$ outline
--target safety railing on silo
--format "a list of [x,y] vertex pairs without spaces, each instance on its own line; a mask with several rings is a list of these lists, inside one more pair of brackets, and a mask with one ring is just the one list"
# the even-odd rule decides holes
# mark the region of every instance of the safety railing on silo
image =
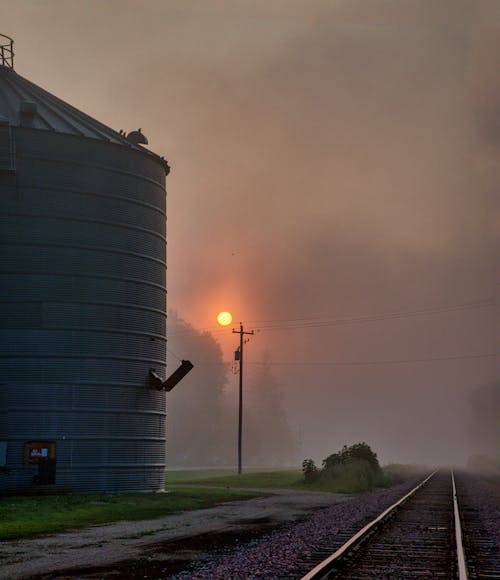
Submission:
[[14,68],[14,55],[13,46],[14,42],[13,39],[5,35],[0,34],[0,65],[5,66],[9,68]]

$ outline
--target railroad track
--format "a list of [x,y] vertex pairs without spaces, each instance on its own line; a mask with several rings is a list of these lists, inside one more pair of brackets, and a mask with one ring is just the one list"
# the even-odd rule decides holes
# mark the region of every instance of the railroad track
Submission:
[[303,576],[302,580],[338,579],[347,580],[394,580],[410,578],[421,580],[443,578],[449,580],[500,579],[500,562],[495,539],[485,533],[471,497],[467,496],[467,482],[450,471],[438,471],[430,475],[401,499],[348,538],[342,538],[339,545],[325,558],[324,548],[311,556],[310,562],[323,560]]

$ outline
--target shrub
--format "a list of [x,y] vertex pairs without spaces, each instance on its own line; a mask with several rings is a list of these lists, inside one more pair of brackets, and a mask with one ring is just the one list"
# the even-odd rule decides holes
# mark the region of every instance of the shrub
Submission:
[[345,464],[349,458],[349,449],[345,444],[341,451],[330,455],[322,461],[323,471],[327,472],[331,471],[336,466]]
[[334,470],[334,479],[339,490],[339,491],[350,492],[357,492],[369,490],[373,485],[373,474],[367,461],[353,459],[341,466],[337,466]]
[[377,457],[376,453],[373,452],[368,444],[364,442],[361,443],[357,443],[349,448],[348,447],[349,459],[354,460],[363,460],[367,462],[373,474],[378,474],[381,470]]
[[316,466],[314,460],[307,458],[302,463],[302,469],[305,483],[311,483],[318,480],[321,472]]
[[385,486],[389,483],[381,469],[376,455],[367,443],[363,442],[350,446],[344,445],[341,450],[326,457],[322,462],[322,470],[318,469],[312,459],[305,459],[302,465],[305,483],[310,483],[320,480],[334,485],[339,491],[352,492],[364,491],[374,486]]

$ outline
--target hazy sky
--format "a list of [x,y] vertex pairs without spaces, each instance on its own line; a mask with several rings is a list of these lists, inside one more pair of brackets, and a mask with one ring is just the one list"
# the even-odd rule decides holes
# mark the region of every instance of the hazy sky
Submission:
[[[471,389],[500,376],[498,360],[498,294],[500,94],[500,2],[494,0],[151,0],[4,0],[0,5],[0,32],[15,37],[17,72],[116,129],[143,129],[153,150],[168,159],[173,170],[168,179],[168,305],[196,327],[213,328],[217,311],[228,309],[249,328],[262,329],[247,346],[248,374],[267,348],[280,381],[293,429],[302,442],[303,455],[321,458],[343,445],[366,439],[385,461],[460,461],[469,450],[465,432],[466,396]],[[218,335],[229,359],[237,340],[229,331]],[[290,321],[299,319],[301,328],[284,328]],[[318,325],[345,318],[345,324]]]

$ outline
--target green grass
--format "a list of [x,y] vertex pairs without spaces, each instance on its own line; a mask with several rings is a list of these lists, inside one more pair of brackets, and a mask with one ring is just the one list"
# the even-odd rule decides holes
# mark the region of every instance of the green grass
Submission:
[[[228,501],[260,497],[266,493],[249,492],[242,488],[282,489],[350,493],[358,491],[350,481],[341,479],[326,481],[322,480],[309,484],[304,483],[301,469],[281,469],[261,471],[257,469],[246,469],[240,476],[230,469],[171,470],[167,474],[167,491],[169,484],[176,485],[166,494],[82,494],[31,496],[10,496],[0,497],[0,540],[18,539],[49,534],[95,525],[127,520],[144,520],[195,509],[212,507]],[[390,466],[389,473],[394,477],[392,472],[413,471],[405,466]],[[200,487],[204,485],[215,486],[210,488]]]
[[235,469],[212,469],[206,468],[204,469],[200,469],[186,470],[182,469],[176,470],[167,470],[166,480],[167,486],[169,483],[182,484],[192,481],[196,481],[200,479],[205,479],[235,474]]
[[167,489],[169,484],[207,485],[234,488],[270,488],[297,489],[301,482],[302,476],[302,472],[297,469],[290,469],[288,470],[278,470],[268,471],[246,470],[240,475],[234,473],[234,471],[226,470],[208,470],[171,472],[167,474]]
[[[181,470],[167,473],[167,489],[169,484],[184,485],[208,485],[234,489],[245,488],[253,488],[284,489],[310,491],[318,491],[342,493],[357,493],[364,490],[356,479],[345,474],[335,479],[326,479],[322,478],[312,483],[304,483],[302,471],[298,469],[286,469],[266,471],[247,469],[241,475],[235,474],[234,470],[206,469],[204,470]],[[386,479],[385,485],[390,485],[390,479]]]
[[168,493],[120,494],[80,494],[41,496],[7,496],[0,498],[0,540],[11,540],[49,534],[94,525],[126,520],[138,520],[149,519],[189,510],[212,507],[225,502],[262,496],[262,494],[240,490],[191,488],[174,489]]
[[[230,471],[223,473],[219,470],[181,471],[167,474],[167,489],[169,484],[203,485],[218,486],[228,488],[255,488],[284,489],[310,491],[322,491],[346,493],[352,493],[356,491],[348,481],[326,481],[322,480],[312,483],[304,484],[302,471],[298,469],[282,469],[284,470],[262,471],[246,470],[240,475]],[[175,477],[170,476],[175,473]]]

